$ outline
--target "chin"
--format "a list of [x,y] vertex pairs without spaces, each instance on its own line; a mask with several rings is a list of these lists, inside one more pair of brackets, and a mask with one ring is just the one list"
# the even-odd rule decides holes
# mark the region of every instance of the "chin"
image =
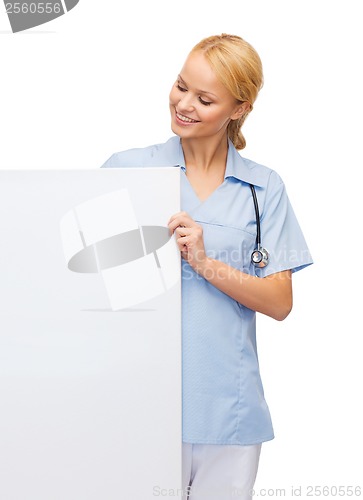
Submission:
[[172,117],[171,122],[171,129],[173,133],[179,136],[181,135],[182,131],[174,121]]
[[173,133],[182,139],[189,139],[194,137],[194,136],[190,134],[185,131],[181,130],[177,127],[172,127],[172,129]]
[[195,137],[194,132],[191,130],[187,128],[182,127],[175,123],[173,119],[171,121],[171,129],[173,133],[181,138],[191,138]]

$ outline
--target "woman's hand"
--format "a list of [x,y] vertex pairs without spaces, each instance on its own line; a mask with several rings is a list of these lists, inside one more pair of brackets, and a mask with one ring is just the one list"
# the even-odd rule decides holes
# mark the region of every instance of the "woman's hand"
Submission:
[[172,216],[168,222],[168,226],[172,234],[176,233],[176,240],[182,256],[193,268],[211,284],[244,306],[267,315],[277,320],[283,320],[290,313],[292,306],[292,296],[291,271],[280,272],[261,278],[245,273],[221,261],[207,257],[205,250],[203,236],[203,229],[185,212],[179,212]]
[[170,218],[168,225],[171,234],[176,234],[176,241],[181,252],[181,256],[196,270],[203,265],[207,257],[205,251],[203,236],[203,228],[193,220],[185,211],[177,213]]

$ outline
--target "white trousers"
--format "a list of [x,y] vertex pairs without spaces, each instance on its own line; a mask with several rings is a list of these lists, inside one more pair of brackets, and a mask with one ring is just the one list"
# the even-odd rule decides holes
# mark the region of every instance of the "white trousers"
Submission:
[[248,446],[232,445],[195,444],[183,443],[182,472],[183,500],[248,500],[252,498],[251,491],[254,485],[257,473],[261,448],[261,444]]

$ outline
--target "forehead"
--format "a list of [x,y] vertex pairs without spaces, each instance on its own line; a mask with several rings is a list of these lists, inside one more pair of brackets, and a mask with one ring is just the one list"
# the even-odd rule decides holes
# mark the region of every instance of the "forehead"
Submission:
[[219,80],[207,59],[201,51],[197,51],[189,54],[180,72],[180,76],[185,82],[190,90],[209,92],[223,97],[229,93],[222,83]]

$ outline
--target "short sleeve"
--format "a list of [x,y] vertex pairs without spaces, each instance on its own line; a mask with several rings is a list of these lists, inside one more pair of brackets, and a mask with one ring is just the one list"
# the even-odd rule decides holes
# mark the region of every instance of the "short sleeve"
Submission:
[[118,167],[117,160],[117,156],[116,154],[112,154],[110,158],[109,157],[103,165],[101,165],[101,168],[114,168]]
[[144,166],[145,148],[135,148],[112,154],[110,158],[100,167],[103,168],[109,168],[132,167],[140,167]]
[[163,153],[163,145],[157,144],[158,145],[153,145],[142,148],[134,148],[114,153],[108,159],[101,167],[102,168],[138,167],[143,167],[160,166],[166,164],[169,166],[174,163],[166,162]]
[[256,276],[263,277],[286,270],[291,270],[295,272],[311,265],[313,261],[302,231],[288,197],[285,186],[282,180],[276,172],[272,171],[269,180],[266,192],[263,209],[261,213],[261,244],[269,253],[269,264],[264,268],[256,268]]

